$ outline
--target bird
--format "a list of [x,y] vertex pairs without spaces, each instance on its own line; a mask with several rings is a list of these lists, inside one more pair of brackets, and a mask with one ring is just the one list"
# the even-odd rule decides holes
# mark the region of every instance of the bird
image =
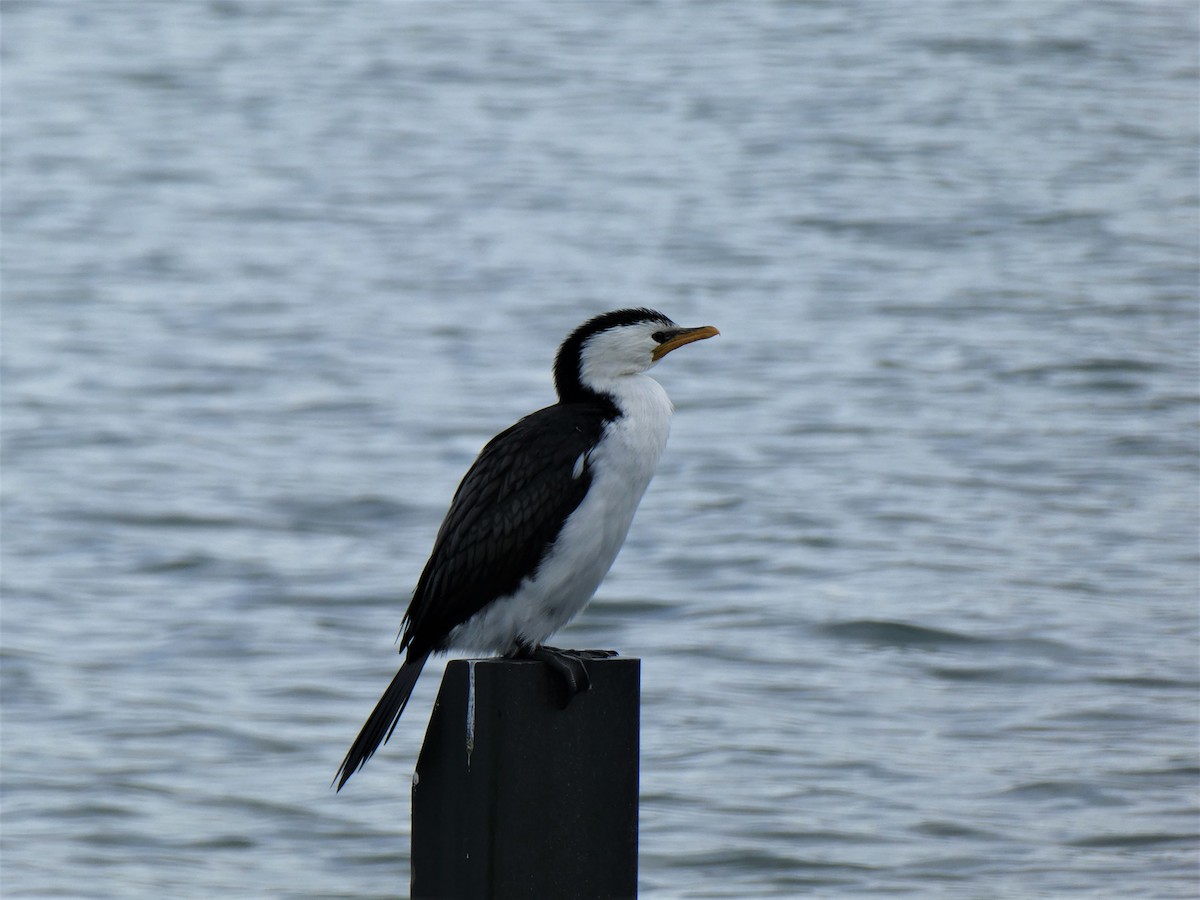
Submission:
[[674,407],[662,386],[645,373],[676,348],[720,334],[714,326],[681,327],[660,311],[632,307],[599,314],[573,330],[558,348],[552,371],[558,402],[524,417],[486,444],[459,484],[401,622],[399,646],[403,662],[348,751],[334,778],[338,792],[392,735],[430,654],[461,650],[546,662],[561,677],[567,700],[590,685],[585,660],[615,655],[613,651],[560,650],[543,643],[585,608],[617,556],[666,443]]

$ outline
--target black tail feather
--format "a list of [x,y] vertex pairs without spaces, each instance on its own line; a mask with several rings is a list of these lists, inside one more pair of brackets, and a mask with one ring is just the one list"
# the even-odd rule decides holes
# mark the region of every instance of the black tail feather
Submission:
[[405,660],[380,699],[349,750],[334,779],[339,792],[352,775],[364,766],[381,744],[388,741],[406,705],[429,654],[404,659]]

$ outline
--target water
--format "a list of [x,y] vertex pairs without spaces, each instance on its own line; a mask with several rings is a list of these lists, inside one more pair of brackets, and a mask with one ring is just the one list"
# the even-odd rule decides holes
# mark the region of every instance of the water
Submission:
[[394,740],[340,796],[327,790],[338,761],[396,665],[390,640],[458,477],[490,434],[552,399],[548,368],[556,341],[595,311],[644,303],[723,335],[672,355],[656,372],[679,406],[670,447],[612,575],[563,644],[614,647],[644,660],[641,875],[643,897],[1190,897],[1200,870],[1197,610],[1197,9],[1188,2],[482,4],[5,3],[3,123],[3,896],[393,896],[407,891],[408,781],[440,673],[428,670]]

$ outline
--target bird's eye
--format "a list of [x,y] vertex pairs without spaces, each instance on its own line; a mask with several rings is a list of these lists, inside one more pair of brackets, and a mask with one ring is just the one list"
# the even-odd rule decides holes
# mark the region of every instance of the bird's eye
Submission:
[[663,343],[667,339],[667,335],[664,331],[659,331],[652,334],[652,339],[657,343]]

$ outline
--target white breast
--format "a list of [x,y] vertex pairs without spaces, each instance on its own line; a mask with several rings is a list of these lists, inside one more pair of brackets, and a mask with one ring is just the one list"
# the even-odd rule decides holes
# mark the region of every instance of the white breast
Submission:
[[635,511],[653,475],[668,436],[673,405],[660,385],[647,375],[622,376],[607,387],[623,414],[607,425],[604,435],[585,461],[593,479],[585,499],[568,518],[556,542],[534,577],[525,579],[512,595],[494,602],[450,633],[449,647],[503,653],[511,651],[518,642],[539,645],[576,616],[593,596],[624,542]]

